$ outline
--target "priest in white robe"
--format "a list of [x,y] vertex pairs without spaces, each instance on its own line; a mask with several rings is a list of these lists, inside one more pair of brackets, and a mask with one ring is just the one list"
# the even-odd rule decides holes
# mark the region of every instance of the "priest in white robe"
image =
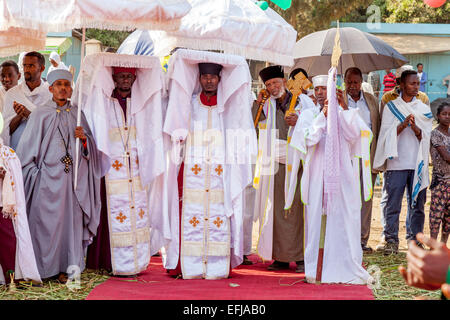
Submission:
[[117,276],[134,276],[146,270],[150,262],[151,255],[155,254],[161,247],[158,242],[152,243],[151,239],[163,239],[158,234],[159,227],[153,225],[154,219],[163,214],[160,209],[153,209],[152,204],[161,209],[162,197],[153,201],[149,199],[154,189],[151,185],[165,172],[166,164],[164,152],[162,126],[163,122],[162,95],[164,86],[161,65],[157,57],[123,55],[108,53],[100,53],[89,56],[84,62],[74,95],[77,102],[81,101],[82,109],[92,130],[98,149],[103,153],[102,166],[104,182],[101,218],[97,236],[88,249],[87,258],[87,269],[105,269]]
[[[180,160],[180,168],[178,177],[180,202],[179,231],[174,229],[173,238],[180,237],[180,247],[168,250],[169,260],[179,263],[165,266],[182,275],[183,279],[220,279],[229,277],[231,269],[243,262],[243,215],[245,188],[252,180],[251,155],[256,153],[256,137],[252,126],[251,113],[251,78],[247,63],[242,57],[216,53],[179,49],[170,60],[168,73],[170,81],[169,102],[164,128],[165,132],[169,134],[175,147],[182,146],[184,150]],[[175,156],[180,153],[174,151]]]
[[[370,130],[358,114],[357,110],[349,110],[342,98],[342,91],[337,92],[341,109],[337,107],[335,77],[336,68],[331,68],[327,85],[328,100],[321,109],[312,108],[305,111],[300,116],[291,139],[290,146],[298,150],[304,162],[303,175],[301,181],[302,200],[305,205],[305,274],[308,282],[315,282],[318,261],[322,214],[327,214],[321,283],[330,283],[365,284],[370,276],[362,266],[362,251],[360,243],[360,212],[361,202],[359,184],[359,157],[363,158],[365,177],[370,178],[370,169],[369,146],[371,134]],[[333,142],[339,148],[333,151],[333,155],[326,158],[327,131],[330,132],[329,109],[328,103],[335,103],[334,131]],[[331,183],[334,193],[332,197],[328,197],[326,192],[330,190],[327,183]],[[371,195],[371,189],[366,189],[365,194],[367,200]],[[330,162],[333,175],[329,178],[329,173]],[[313,86],[324,85],[316,81]],[[290,206],[289,199],[285,205]],[[315,80],[323,80],[322,76]],[[366,182],[365,186],[372,186]]]
[[[267,99],[261,99],[261,93],[252,110],[258,134],[258,157],[256,162],[253,186],[256,190],[255,203],[255,214],[258,218],[260,227],[256,251],[263,260],[275,260],[267,269],[273,271],[285,269],[289,269],[291,261],[296,263],[296,272],[304,272],[303,256],[304,252],[304,229],[303,206],[300,200],[300,191],[297,187],[297,181],[301,176],[301,170],[293,170],[293,154],[287,144],[291,138],[293,129],[300,114],[310,108],[315,108],[313,102],[303,91],[298,96],[294,96],[287,88],[283,68],[279,66],[270,66],[261,70],[259,74],[265,85],[268,95]],[[295,199],[289,207],[285,208],[285,201],[286,194],[290,189]],[[297,68],[291,74],[291,78],[301,72],[305,75],[306,71]],[[292,183],[288,183],[289,179],[292,175]]]

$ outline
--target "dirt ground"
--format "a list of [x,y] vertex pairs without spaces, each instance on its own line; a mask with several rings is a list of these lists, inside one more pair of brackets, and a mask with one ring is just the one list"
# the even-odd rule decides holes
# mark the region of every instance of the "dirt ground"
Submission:
[[[371,229],[368,245],[374,249],[380,241],[382,235],[381,214],[380,204],[381,196],[381,186],[375,186],[374,190],[374,194],[372,214],[372,218]],[[407,208],[406,195],[406,191],[403,199],[399,225],[399,241],[400,239],[399,250],[402,251],[407,251],[406,234],[406,212]],[[431,195],[429,190],[427,190],[427,196],[425,208],[425,213],[424,234],[429,236],[429,208]],[[259,225],[259,221],[253,224],[252,237],[252,243],[253,253],[257,252],[256,251],[256,247],[258,239]]]

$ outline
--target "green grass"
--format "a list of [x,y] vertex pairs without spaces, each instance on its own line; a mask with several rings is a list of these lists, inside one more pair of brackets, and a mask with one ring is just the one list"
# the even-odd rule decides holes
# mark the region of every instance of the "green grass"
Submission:
[[403,278],[398,271],[398,266],[402,265],[406,267],[407,266],[406,253],[402,252],[396,255],[385,256],[381,253],[375,252],[376,253],[364,255],[363,261],[366,267],[377,266],[381,272],[379,277],[380,281],[378,286],[373,286],[373,293],[376,300],[412,300],[417,297],[423,297],[432,300],[439,300],[441,294],[440,290],[434,291],[428,291],[407,286]]

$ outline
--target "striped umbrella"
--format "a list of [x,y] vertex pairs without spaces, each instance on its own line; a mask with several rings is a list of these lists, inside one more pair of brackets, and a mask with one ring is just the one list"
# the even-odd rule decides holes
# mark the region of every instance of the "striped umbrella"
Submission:
[[137,55],[154,56],[154,46],[148,30],[136,30],[127,37],[122,43],[118,49],[116,53],[122,54]]

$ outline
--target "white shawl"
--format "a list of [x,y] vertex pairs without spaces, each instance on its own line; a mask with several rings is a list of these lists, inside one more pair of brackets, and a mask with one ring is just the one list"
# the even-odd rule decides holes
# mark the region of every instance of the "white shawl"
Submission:
[[13,106],[14,101],[25,106],[28,110],[33,111],[38,107],[44,105],[52,98],[52,94],[50,92],[48,83],[41,80],[40,86],[36,88],[32,91],[30,91],[25,81],[21,83],[7,91],[5,95],[3,109],[2,113],[4,120],[4,126],[2,131],[1,136],[5,145],[9,145],[10,141],[9,126],[11,121],[16,115]]
[[406,103],[400,95],[398,98],[387,103],[384,109],[374,162],[374,169],[380,170],[384,170],[386,161],[387,160],[398,156],[397,146],[398,142],[397,127],[410,114],[414,115],[416,125],[422,130],[422,138],[419,144],[415,168],[414,178],[413,182],[412,205],[414,207],[419,192],[429,185],[429,175],[428,171],[429,157],[430,138],[432,127],[432,114],[429,107],[418,99],[414,99],[411,103]]

